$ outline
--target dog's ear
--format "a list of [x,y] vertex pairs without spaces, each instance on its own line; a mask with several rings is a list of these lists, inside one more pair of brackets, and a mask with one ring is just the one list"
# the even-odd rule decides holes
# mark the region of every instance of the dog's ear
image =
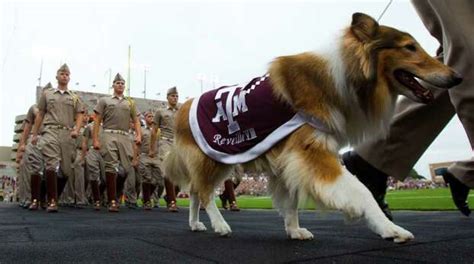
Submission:
[[379,26],[379,25],[376,20],[375,20],[371,17],[365,14],[361,13],[354,13],[352,16],[351,30],[356,37],[362,42],[367,42],[371,40],[375,35],[378,30]]

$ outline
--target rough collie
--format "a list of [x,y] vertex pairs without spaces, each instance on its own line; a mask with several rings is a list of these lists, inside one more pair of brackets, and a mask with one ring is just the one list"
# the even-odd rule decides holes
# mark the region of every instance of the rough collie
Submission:
[[235,85],[223,87],[204,93],[198,98],[186,101],[176,115],[175,124],[175,142],[165,161],[165,174],[175,183],[189,188],[190,194],[189,224],[192,231],[203,231],[207,229],[199,219],[199,207],[201,202],[210,218],[214,231],[222,236],[230,235],[231,229],[214,202],[214,190],[228,175],[233,166],[240,164],[252,170],[265,171],[269,176],[269,185],[274,205],[283,216],[286,233],[292,239],[306,240],[313,239],[313,234],[299,225],[298,208],[300,200],[309,198],[327,207],[341,210],[350,218],[364,218],[371,230],[383,238],[390,238],[399,243],[415,238],[410,232],[391,222],[380,210],[368,189],[347,171],[340,163],[338,152],[341,147],[358,144],[365,139],[387,129],[398,95],[404,95],[418,102],[427,103],[433,100],[433,95],[429,88],[423,87],[417,80],[442,88],[449,88],[459,83],[461,79],[454,71],[428,55],[411,35],[393,28],[380,25],[370,16],[355,12],[350,26],[344,30],[338,42],[332,45],[332,51],[321,54],[310,52],[276,58],[269,66],[268,73],[254,79],[246,85]]

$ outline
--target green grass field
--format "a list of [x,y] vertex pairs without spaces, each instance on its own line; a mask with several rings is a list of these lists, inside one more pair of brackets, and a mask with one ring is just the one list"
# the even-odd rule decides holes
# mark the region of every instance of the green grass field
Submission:
[[[386,198],[392,210],[456,210],[456,208],[452,201],[451,195],[448,188],[441,188],[437,189],[407,190],[389,191]],[[251,196],[237,196],[237,202],[240,208],[245,209],[273,209],[270,197],[266,196],[259,197]],[[189,206],[189,199],[178,199],[178,206],[187,207]],[[474,193],[471,193],[469,197],[469,203],[474,206]],[[312,204],[308,202],[307,209],[313,209],[316,207]],[[215,199],[219,207],[220,207],[220,199]],[[164,205],[162,199],[160,205]]]

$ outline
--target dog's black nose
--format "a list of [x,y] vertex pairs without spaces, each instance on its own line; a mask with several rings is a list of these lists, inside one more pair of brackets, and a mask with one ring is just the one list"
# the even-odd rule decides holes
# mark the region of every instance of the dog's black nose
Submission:
[[453,86],[459,85],[463,80],[463,78],[459,73],[455,72],[454,73],[452,79]]

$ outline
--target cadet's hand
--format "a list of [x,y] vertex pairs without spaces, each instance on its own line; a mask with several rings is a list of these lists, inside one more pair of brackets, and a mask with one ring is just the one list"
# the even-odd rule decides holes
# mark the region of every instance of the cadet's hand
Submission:
[[137,135],[135,136],[135,140],[134,140],[136,145],[141,145],[141,137]]
[[72,130],[70,134],[71,137],[73,138],[77,138],[78,134],[79,133],[75,130]]
[[132,166],[135,168],[139,167],[138,166],[138,162],[139,164],[138,159],[139,158],[133,158],[132,161]]
[[93,148],[97,150],[99,150],[101,146],[100,147],[100,142],[97,140],[93,140]]
[[156,154],[156,151],[154,151],[150,150],[148,154],[149,157],[151,158],[155,158]]
[[32,136],[31,143],[34,145],[36,145],[38,140],[38,135],[37,134],[33,134]]
[[19,152],[21,151],[17,152],[16,157],[16,163],[19,164],[20,164],[21,161],[23,156],[23,152]]
[[18,152],[16,153],[21,152],[23,153],[25,150],[26,149],[25,144],[23,144],[20,146],[19,147],[17,151]]

